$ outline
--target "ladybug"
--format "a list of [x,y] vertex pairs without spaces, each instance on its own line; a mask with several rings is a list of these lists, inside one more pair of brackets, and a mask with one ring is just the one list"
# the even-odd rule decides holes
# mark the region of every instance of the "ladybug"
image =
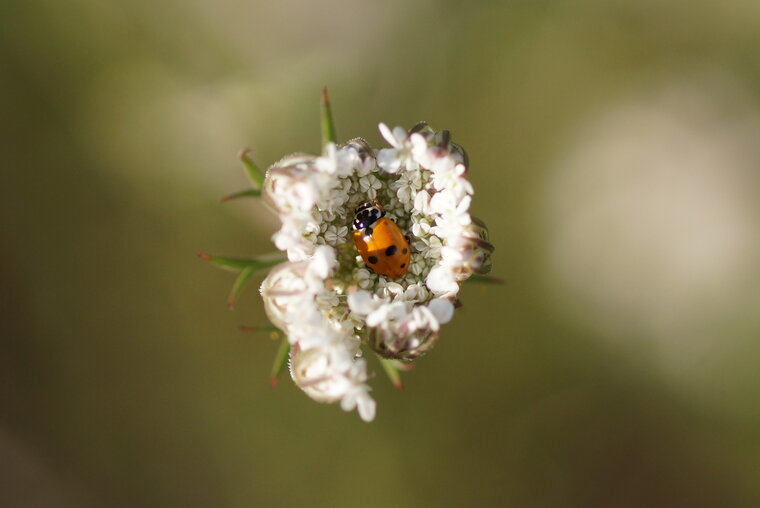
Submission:
[[392,220],[385,217],[386,213],[383,207],[375,201],[368,201],[361,204],[355,209],[352,227],[355,245],[364,262],[378,274],[394,278],[404,277],[408,269],[411,255],[409,243],[396,223]]

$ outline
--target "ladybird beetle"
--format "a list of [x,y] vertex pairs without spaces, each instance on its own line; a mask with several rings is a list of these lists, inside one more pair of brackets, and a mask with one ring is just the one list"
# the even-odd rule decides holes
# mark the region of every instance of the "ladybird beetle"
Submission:
[[385,217],[386,213],[383,207],[375,201],[368,201],[359,205],[354,212],[353,229],[354,242],[359,253],[367,265],[378,274],[394,278],[402,277],[408,270],[411,255],[409,243],[396,223],[392,220]]

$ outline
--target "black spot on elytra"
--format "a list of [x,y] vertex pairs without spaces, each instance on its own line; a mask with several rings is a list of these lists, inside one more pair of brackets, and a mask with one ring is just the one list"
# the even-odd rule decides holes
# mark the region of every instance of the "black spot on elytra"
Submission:
[[373,228],[368,226],[368,227],[365,228],[365,235],[367,236],[371,236],[373,233]]
[[405,263],[402,263],[400,266],[400,268],[404,268],[406,266]]
[[396,253],[397,249],[397,246],[395,245],[390,245],[385,251],[386,256],[392,256]]
[[405,247],[402,251],[402,254],[406,254],[408,253],[408,249],[406,248]]
[[371,264],[375,264],[378,262],[378,258],[374,256],[369,256],[368,258],[368,262]]

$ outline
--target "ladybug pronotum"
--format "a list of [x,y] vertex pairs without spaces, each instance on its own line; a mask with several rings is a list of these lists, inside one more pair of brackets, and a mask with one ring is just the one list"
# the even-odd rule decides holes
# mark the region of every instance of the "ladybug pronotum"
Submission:
[[384,208],[378,203],[374,201],[368,201],[359,205],[354,212],[353,229],[354,242],[359,253],[366,264],[379,275],[383,275],[393,278],[398,278],[404,276],[408,270],[411,254],[409,243],[396,223],[387,217]]

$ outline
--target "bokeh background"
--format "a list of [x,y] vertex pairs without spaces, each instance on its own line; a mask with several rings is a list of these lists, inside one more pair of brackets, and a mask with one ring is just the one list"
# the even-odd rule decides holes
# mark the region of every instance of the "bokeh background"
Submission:
[[[529,507],[759,506],[760,495],[760,2],[620,0],[461,2],[425,0],[346,1],[4,0],[0,4],[0,313],[0,505],[9,507],[152,506],[212,507],[499,506]],[[472,212],[489,223],[501,286],[467,285],[462,293],[464,305],[434,351],[405,376],[406,390],[395,391],[374,363],[378,417],[372,424],[304,397],[286,378],[273,390],[266,383],[276,344],[264,335],[240,333],[238,324],[261,325],[265,316],[254,284],[231,313],[224,304],[232,277],[197,260],[197,250],[244,257],[269,252],[277,220],[255,201],[220,204],[218,198],[247,184],[235,153],[248,145],[263,166],[292,151],[319,150],[318,97],[323,85],[330,90],[339,139],[363,136],[378,146],[377,122],[409,126],[422,119],[447,130],[469,151],[476,196]]]

